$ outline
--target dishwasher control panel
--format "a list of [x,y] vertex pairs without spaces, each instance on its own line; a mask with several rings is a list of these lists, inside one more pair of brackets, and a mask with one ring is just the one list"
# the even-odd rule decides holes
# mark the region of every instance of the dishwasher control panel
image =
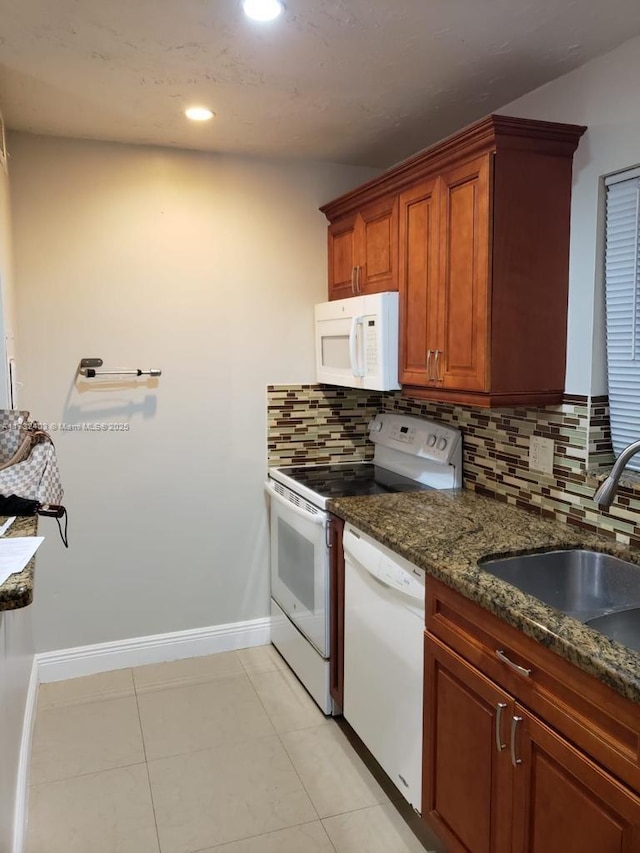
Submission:
[[360,565],[372,576],[382,583],[391,588],[401,592],[415,600],[424,603],[425,585],[425,572],[399,555],[395,554],[380,543],[357,530],[352,525],[347,523],[344,528],[343,541],[345,560],[350,560]]

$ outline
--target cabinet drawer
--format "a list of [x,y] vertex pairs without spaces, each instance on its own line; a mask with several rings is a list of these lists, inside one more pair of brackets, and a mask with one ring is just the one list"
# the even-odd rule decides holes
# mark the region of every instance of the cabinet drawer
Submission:
[[624,698],[599,681],[440,582],[430,578],[427,588],[426,619],[427,632],[441,640],[571,741],[636,790],[640,790],[640,707]]

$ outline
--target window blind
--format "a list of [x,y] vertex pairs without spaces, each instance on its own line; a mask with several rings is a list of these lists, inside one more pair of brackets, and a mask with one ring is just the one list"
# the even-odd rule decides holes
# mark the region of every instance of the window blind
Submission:
[[[606,214],[605,277],[607,354],[609,394],[613,448],[617,456],[630,442],[640,439],[640,169],[614,176],[606,181]],[[640,471],[640,458],[634,457],[628,467]]]

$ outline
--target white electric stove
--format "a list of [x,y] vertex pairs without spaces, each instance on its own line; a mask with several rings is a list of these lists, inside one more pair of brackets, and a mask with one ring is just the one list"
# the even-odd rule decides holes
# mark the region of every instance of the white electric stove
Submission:
[[271,502],[271,639],[323,711],[328,715],[333,711],[329,687],[330,547],[328,501],[333,498],[430,489],[453,489],[462,487],[462,439],[459,430],[425,419],[391,413],[381,413],[369,423],[369,435],[375,446],[374,461],[270,468],[265,488]]

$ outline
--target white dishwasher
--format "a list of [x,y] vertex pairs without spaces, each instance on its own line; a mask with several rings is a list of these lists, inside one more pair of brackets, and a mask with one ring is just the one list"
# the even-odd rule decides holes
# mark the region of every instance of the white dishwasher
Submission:
[[425,582],[424,571],[346,523],[344,531],[345,583],[344,668],[344,716],[413,808],[421,812],[424,607]]

